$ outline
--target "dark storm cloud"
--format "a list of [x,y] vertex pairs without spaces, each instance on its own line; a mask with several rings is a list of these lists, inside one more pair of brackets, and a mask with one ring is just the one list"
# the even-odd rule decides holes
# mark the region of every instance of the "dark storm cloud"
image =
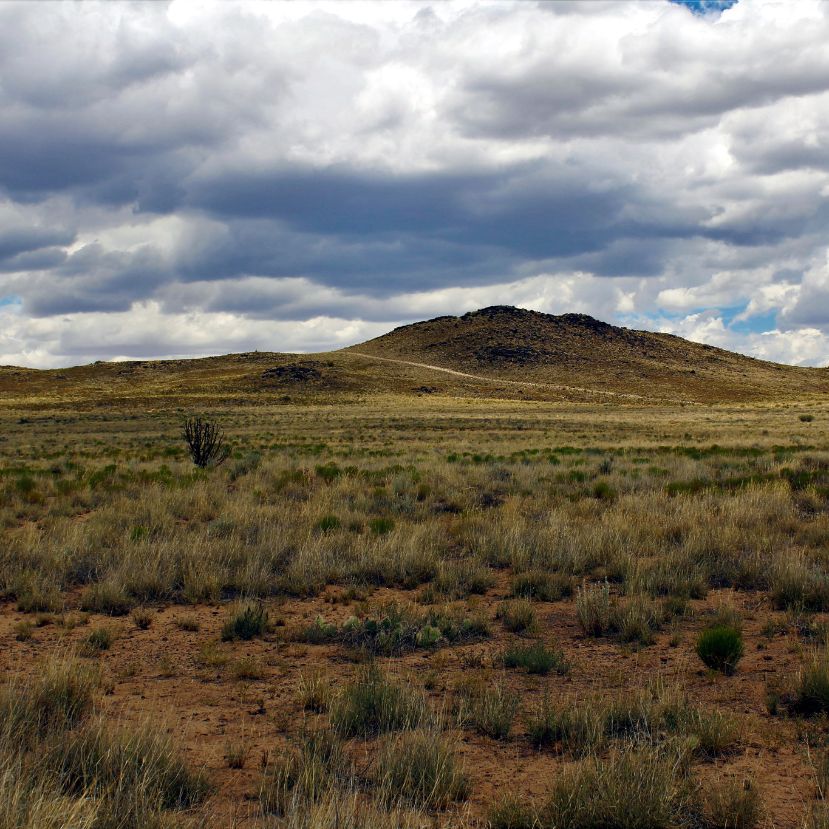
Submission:
[[20,227],[0,227],[0,263],[17,257],[24,254],[32,254],[48,248],[70,244],[74,238],[74,234],[68,231],[44,228],[19,226]]
[[375,175],[344,171],[312,170],[264,174],[219,176],[195,187],[187,204],[223,218],[274,218],[302,232],[350,238],[396,238],[420,235],[452,245],[475,247],[496,246],[523,257],[544,258],[577,254],[603,246],[608,239],[626,231],[619,220],[623,207],[636,201],[636,190],[620,183],[599,192],[591,192],[577,177],[559,177],[543,167],[532,170],[509,170],[494,174]]
[[23,293],[25,311],[36,316],[46,316],[71,312],[112,311],[127,311],[137,298],[145,297],[175,276],[155,250],[146,245],[132,252],[109,252],[97,244],[89,244],[66,257],[47,272],[34,279]]

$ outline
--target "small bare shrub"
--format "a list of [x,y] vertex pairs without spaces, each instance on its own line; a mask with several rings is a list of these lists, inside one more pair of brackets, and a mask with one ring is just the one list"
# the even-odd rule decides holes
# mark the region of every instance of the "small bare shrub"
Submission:
[[185,422],[184,431],[184,438],[193,463],[200,468],[215,467],[220,465],[228,458],[230,451],[224,442],[224,435],[218,423],[206,420],[200,417],[192,417]]

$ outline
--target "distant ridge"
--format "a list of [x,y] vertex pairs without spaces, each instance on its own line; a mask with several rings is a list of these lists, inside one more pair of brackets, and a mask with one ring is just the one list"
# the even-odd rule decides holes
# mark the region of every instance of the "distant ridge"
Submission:
[[374,394],[417,395],[613,403],[637,402],[663,404],[765,401],[826,400],[829,393],[829,369],[791,367],[764,361],[669,335],[615,326],[581,313],[555,315],[503,305],[487,307],[458,316],[445,316],[401,326],[372,340],[337,351],[318,354],[252,352],[197,359],[98,362],[85,366],[45,371],[0,366],[0,406],[37,408],[45,404],[92,408],[119,404],[134,405],[224,403],[237,406],[250,402],[352,401]]

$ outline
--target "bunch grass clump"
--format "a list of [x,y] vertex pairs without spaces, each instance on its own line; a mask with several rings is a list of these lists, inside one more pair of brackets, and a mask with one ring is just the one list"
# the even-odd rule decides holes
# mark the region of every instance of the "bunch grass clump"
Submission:
[[517,599],[510,601],[504,602],[498,607],[497,616],[507,630],[516,633],[532,632],[537,626],[536,612],[532,602],[526,599]]
[[572,595],[573,589],[571,577],[565,574],[548,572],[541,570],[530,570],[515,575],[512,580],[511,592],[514,597],[546,602],[553,602]]
[[719,671],[727,675],[733,674],[744,652],[743,639],[741,630],[732,624],[717,624],[700,632],[696,647],[696,653],[705,665],[713,670]]
[[455,708],[461,725],[468,725],[483,735],[496,740],[506,740],[511,733],[515,718],[520,708],[520,696],[510,689],[502,679],[487,683],[474,678],[470,682],[461,686],[457,691]]
[[346,685],[331,705],[331,725],[336,733],[344,738],[359,737],[365,738],[387,732],[418,728],[428,720],[428,710],[424,697],[405,683],[393,679],[384,674],[376,664],[369,664],[360,671],[354,681]]
[[513,645],[507,648],[503,656],[504,666],[508,668],[520,668],[526,670],[530,674],[547,675],[551,670],[559,674],[566,674],[569,670],[569,664],[561,650],[550,648],[540,641],[525,645]]
[[438,731],[421,729],[400,735],[389,740],[381,750],[376,761],[378,786],[382,799],[388,804],[398,804],[401,800],[418,808],[442,808],[454,802],[466,799],[470,790],[470,784],[457,759],[455,749]]
[[268,622],[268,614],[262,603],[246,601],[239,604],[231,610],[230,616],[223,625],[221,635],[222,641],[247,640],[262,636],[267,632]]
[[668,829],[684,813],[685,791],[676,758],[667,753],[651,749],[612,752],[607,758],[591,757],[567,768],[552,781],[550,794],[539,814],[539,823],[546,829],[595,829],[599,827],[635,827],[643,829]]
[[26,810],[1,826],[63,829],[144,829],[161,825],[166,811],[189,808],[203,801],[211,788],[202,772],[191,770],[180,758],[167,737],[149,726],[130,728],[115,727],[96,713],[96,692],[99,686],[96,672],[71,659],[51,659],[35,679],[10,683],[0,690],[0,790],[3,794],[0,817],[11,802]]
[[793,709],[798,713],[808,715],[820,714],[829,712],[829,651],[824,649],[812,653],[806,664],[801,669],[797,677],[793,701]]

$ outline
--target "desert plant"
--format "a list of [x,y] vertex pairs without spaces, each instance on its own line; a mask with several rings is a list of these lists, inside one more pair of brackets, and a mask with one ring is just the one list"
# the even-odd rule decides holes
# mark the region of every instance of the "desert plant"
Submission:
[[248,641],[267,632],[268,616],[267,612],[261,603],[243,601],[231,610],[231,614],[222,627],[221,637],[223,641],[243,640]]
[[11,592],[15,595],[17,600],[16,605],[18,611],[27,613],[56,612],[62,610],[63,600],[56,586],[48,583],[42,578],[31,572],[18,577]]
[[211,789],[203,773],[191,771],[176,753],[168,737],[148,727],[137,730],[116,729],[100,721],[76,733],[63,747],[60,759],[61,779],[66,790],[76,795],[91,794],[104,799],[109,822],[102,822],[103,826],[143,827],[160,810],[187,808],[202,801]]
[[534,805],[527,800],[526,796],[507,795],[495,803],[490,809],[488,816],[488,825],[493,829],[534,829],[540,826]]
[[729,713],[717,710],[705,710],[701,708],[688,709],[683,712],[683,719],[677,725],[677,730],[693,736],[695,742],[694,753],[699,756],[710,758],[726,755],[734,751],[738,745],[743,731],[740,721]]
[[489,568],[476,559],[464,559],[441,564],[432,586],[432,591],[439,596],[452,599],[461,599],[473,594],[484,594],[493,585],[493,575]]
[[265,675],[265,669],[261,662],[255,656],[243,656],[232,664],[230,671],[233,677],[238,680],[261,680]]
[[675,759],[670,755],[655,750],[614,751],[605,759],[589,758],[567,769],[554,779],[548,801],[540,811],[540,825],[552,829],[596,829],[602,827],[649,829],[667,829],[683,814],[683,788]]
[[808,715],[829,712],[829,656],[825,650],[813,653],[806,665],[802,668],[798,675],[794,694],[793,707],[797,712]]
[[376,535],[385,535],[389,533],[394,529],[395,523],[391,517],[378,517],[369,521],[369,530]]
[[93,656],[110,648],[115,640],[115,633],[111,628],[105,627],[99,627],[90,631],[81,644],[80,653],[85,656]]
[[225,760],[228,768],[235,769],[240,769],[244,768],[247,758],[248,750],[244,741],[228,742],[225,748]]
[[726,674],[731,674],[736,670],[736,666],[743,654],[743,642],[742,635],[739,629],[733,626],[719,624],[701,631],[696,646],[696,652],[705,665],[710,668]]
[[186,614],[175,618],[174,623],[179,630],[190,632],[196,632],[200,630],[200,623],[197,617],[193,614]]
[[80,605],[83,611],[113,616],[124,616],[130,613],[135,604],[135,600],[126,593],[120,585],[113,582],[98,582],[89,586],[82,595]]
[[528,645],[515,645],[508,647],[503,656],[504,665],[508,668],[521,668],[532,674],[547,675],[552,669],[561,674],[567,673],[569,666],[561,650],[548,648],[543,642],[538,641]]
[[708,781],[701,792],[699,810],[703,825],[707,829],[754,829],[761,820],[761,803],[758,788],[749,780],[724,779],[715,781]]
[[772,601],[776,608],[783,609],[822,611],[829,609],[829,573],[823,568],[799,556],[787,556],[776,567],[771,579]]
[[536,625],[536,617],[535,610],[531,602],[526,599],[517,599],[512,601],[502,602],[499,606],[496,615],[503,622],[505,629],[516,633],[532,631]]
[[424,723],[427,717],[427,709],[424,697],[407,685],[385,676],[375,664],[368,664],[358,675],[353,682],[349,683],[334,700],[331,709],[331,725],[336,733],[344,737],[365,737],[386,732],[416,728]]
[[392,738],[382,748],[377,759],[377,779],[381,796],[386,802],[395,803],[402,799],[418,808],[439,808],[466,798],[469,791],[469,782],[459,765],[453,748],[438,732],[430,730],[417,730]]
[[300,673],[297,691],[297,698],[301,707],[305,710],[319,713],[328,710],[332,695],[331,681],[324,673],[318,671],[304,671]]
[[98,674],[76,660],[53,658],[40,668],[37,678],[24,684],[18,681],[11,682],[0,691],[0,733],[13,744],[28,745],[32,739],[39,738],[73,728],[85,720],[93,711],[95,690],[98,686]]
[[287,754],[282,754],[273,762],[266,764],[260,785],[259,798],[263,811],[267,814],[283,815],[293,807],[305,811],[310,803],[316,802],[332,792],[341,783],[351,776],[346,759],[336,735],[327,728],[303,733],[299,749]]
[[141,630],[147,630],[151,625],[154,613],[145,608],[138,608],[133,611],[132,618],[135,625]]
[[230,453],[229,447],[225,445],[223,432],[216,422],[206,420],[201,417],[191,417],[185,423],[183,436],[193,463],[199,468],[216,467],[223,463],[228,457]]
[[530,599],[538,601],[556,601],[564,597],[572,595],[573,589],[570,577],[559,573],[551,573],[539,570],[532,570],[515,575],[512,580],[511,591],[514,597]]
[[488,684],[474,682],[468,686],[460,688],[456,704],[459,722],[470,726],[482,734],[497,740],[506,740],[512,729],[513,723],[520,706],[520,699],[517,693],[511,691],[503,681],[496,681]]
[[30,641],[33,637],[34,626],[31,621],[23,619],[15,625],[15,640],[21,642]]
[[642,595],[637,595],[629,598],[614,609],[610,627],[618,632],[618,637],[624,642],[636,642],[642,645],[652,644],[654,640],[654,633],[660,629],[663,623],[664,615],[664,610],[653,601]]
[[609,583],[605,582],[597,585],[584,585],[578,589],[576,600],[576,610],[579,623],[586,634],[590,636],[600,636],[611,630],[613,607],[611,600]]

